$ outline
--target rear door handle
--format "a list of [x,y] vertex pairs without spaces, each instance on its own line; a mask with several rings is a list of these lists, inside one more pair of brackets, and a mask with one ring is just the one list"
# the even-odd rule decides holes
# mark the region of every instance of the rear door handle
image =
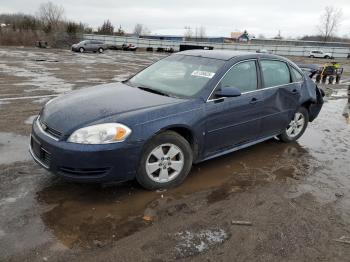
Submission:
[[250,102],[250,104],[256,104],[258,101],[258,99],[254,97],[253,97]]

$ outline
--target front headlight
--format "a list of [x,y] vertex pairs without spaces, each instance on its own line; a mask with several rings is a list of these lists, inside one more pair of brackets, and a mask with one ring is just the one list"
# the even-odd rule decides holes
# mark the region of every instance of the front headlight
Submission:
[[107,124],[102,124],[85,127],[77,130],[68,138],[68,142],[84,144],[106,144],[120,142],[124,141],[131,133],[131,129],[126,126],[122,124],[116,123],[105,123]]

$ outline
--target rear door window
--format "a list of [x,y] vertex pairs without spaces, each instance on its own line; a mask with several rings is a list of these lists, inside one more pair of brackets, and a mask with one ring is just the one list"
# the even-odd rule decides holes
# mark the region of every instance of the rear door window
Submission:
[[219,85],[221,87],[235,87],[239,89],[242,93],[255,90],[257,89],[257,73],[256,62],[254,61],[249,61],[245,62],[242,62],[236,65],[229,70],[225,76],[221,81]]
[[261,63],[261,68],[263,76],[264,82],[264,86],[265,88],[277,86],[284,85],[291,83],[291,77],[288,65],[285,62],[273,60],[262,60]]

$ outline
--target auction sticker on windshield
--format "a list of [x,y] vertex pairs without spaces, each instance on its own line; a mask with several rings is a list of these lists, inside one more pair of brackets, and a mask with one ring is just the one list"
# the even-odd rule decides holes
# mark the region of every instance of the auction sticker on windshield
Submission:
[[215,73],[206,71],[202,71],[196,70],[194,71],[193,71],[191,75],[193,76],[202,77],[210,78],[210,79],[214,77]]

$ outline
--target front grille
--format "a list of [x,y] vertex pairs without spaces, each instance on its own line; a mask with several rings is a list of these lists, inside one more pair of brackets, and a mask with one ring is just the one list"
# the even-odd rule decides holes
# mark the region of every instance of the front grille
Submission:
[[65,167],[61,167],[60,166],[59,171],[65,174],[76,176],[101,176],[103,175],[111,169],[109,168],[73,168]]
[[35,138],[31,137],[31,143],[30,141],[32,151],[36,158],[41,162],[48,167],[50,166],[51,160],[51,153],[49,152],[41,146],[41,145]]
[[47,123],[43,121],[39,118],[39,124],[42,130],[48,134],[58,139],[61,137],[62,133],[59,131],[55,129],[50,127]]

